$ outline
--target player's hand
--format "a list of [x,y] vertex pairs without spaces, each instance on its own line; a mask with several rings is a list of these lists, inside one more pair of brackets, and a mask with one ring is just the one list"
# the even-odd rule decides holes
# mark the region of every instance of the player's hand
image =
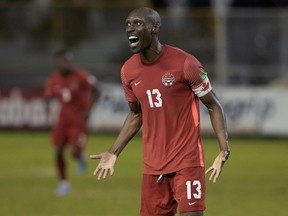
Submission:
[[105,179],[107,176],[108,172],[110,172],[110,175],[113,175],[114,171],[114,167],[117,157],[115,154],[112,154],[108,152],[105,152],[100,154],[94,155],[90,155],[90,158],[93,159],[100,159],[100,161],[93,174],[94,176],[98,175],[98,178],[96,179],[100,180],[101,178]]
[[226,152],[221,151],[219,155],[216,158],[213,163],[211,167],[206,170],[205,174],[207,174],[212,171],[212,172],[209,178],[210,182],[212,180],[215,184],[217,180],[220,175],[222,168],[225,162],[228,158],[226,154],[224,153]]

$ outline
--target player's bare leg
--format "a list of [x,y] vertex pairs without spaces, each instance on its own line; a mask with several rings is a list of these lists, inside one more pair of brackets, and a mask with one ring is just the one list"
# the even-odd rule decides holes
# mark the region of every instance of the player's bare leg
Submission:
[[64,144],[63,146],[57,147],[56,150],[56,167],[58,175],[60,181],[56,191],[56,194],[60,196],[66,195],[70,190],[70,185],[67,179],[66,167],[66,163],[64,157]]
[[59,146],[61,147],[57,147],[56,150],[55,155],[56,153],[55,159],[56,167],[59,179],[61,180],[65,180],[67,179],[66,168],[66,163],[64,157],[64,146]]
[[71,150],[72,157],[76,159],[78,162],[78,173],[82,174],[83,173],[86,171],[87,167],[87,163],[86,158],[84,153],[84,149],[86,141],[86,134],[82,133],[81,133],[78,138],[77,142],[73,146]]

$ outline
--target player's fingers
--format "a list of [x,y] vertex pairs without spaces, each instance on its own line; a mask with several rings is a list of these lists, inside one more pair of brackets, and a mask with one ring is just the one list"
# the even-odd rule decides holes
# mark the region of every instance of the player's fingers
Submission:
[[96,179],[100,180],[103,175],[104,171],[104,169],[101,169],[98,175],[98,178]]
[[97,174],[101,168],[98,166],[97,166],[93,174],[95,177]]
[[102,157],[102,155],[101,154],[97,154],[95,155],[90,155],[90,159],[101,159]]
[[215,175],[213,179],[213,183],[216,183],[219,176]]
[[208,168],[205,172],[205,174],[209,173],[212,169],[213,171],[213,167]]
[[216,170],[216,175],[215,173],[214,181],[212,182],[216,183],[216,182],[219,177],[221,173],[221,166],[220,168]]
[[213,183],[217,183],[216,182],[219,176],[219,173],[217,169],[214,174],[213,181]]
[[217,169],[213,180],[213,183],[217,183],[216,182],[219,177],[221,172],[221,168],[219,169]]
[[215,170],[214,168],[209,178],[210,182],[212,180],[215,175]]
[[105,179],[109,170],[110,169],[105,169],[103,173],[103,179]]
[[110,175],[112,176],[114,172],[114,168],[110,168]]

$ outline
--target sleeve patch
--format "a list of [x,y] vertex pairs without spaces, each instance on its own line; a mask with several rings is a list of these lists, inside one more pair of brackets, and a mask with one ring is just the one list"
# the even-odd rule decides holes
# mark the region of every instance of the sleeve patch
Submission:
[[204,83],[205,81],[205,80],[207,77],[207,71],[206,73],[203,69],[202,71],[201,69],[200,76],[203,81]]
[[202,71],[200,72],[200,76],[203,81],[203,82],[199,87],[192,89],[195,94],[199,97],[201,97],[205,95],[211,91],[212,90],[212,86],[211,85],[208,77],[206,72]]

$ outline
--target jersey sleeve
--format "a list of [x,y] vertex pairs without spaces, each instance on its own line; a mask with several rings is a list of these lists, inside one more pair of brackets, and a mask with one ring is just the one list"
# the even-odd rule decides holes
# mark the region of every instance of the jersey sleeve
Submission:
[[138,101],[138,100],[135,95],[129,83],[129,82],[126,77],[124,71],[124,65],[121,69],[121,77],[122,85],[124,92],[124,96],[125,94],[126,101],[131,102],[133,102]]
[[205,95],[211,91],[212,87],[208,77],[200,62],[194,57],[192,56],[187,56],[187,57],[184,64],[184,76],[193,92],[199,97],[201,97]]
[[89,72],[85,70],[82,69],[81,71],[79,68],[80,73],[79,73],[82,78],[84,82],[83,84],[88,88],[96,88],[97,86],[98,81],[96,77]]

